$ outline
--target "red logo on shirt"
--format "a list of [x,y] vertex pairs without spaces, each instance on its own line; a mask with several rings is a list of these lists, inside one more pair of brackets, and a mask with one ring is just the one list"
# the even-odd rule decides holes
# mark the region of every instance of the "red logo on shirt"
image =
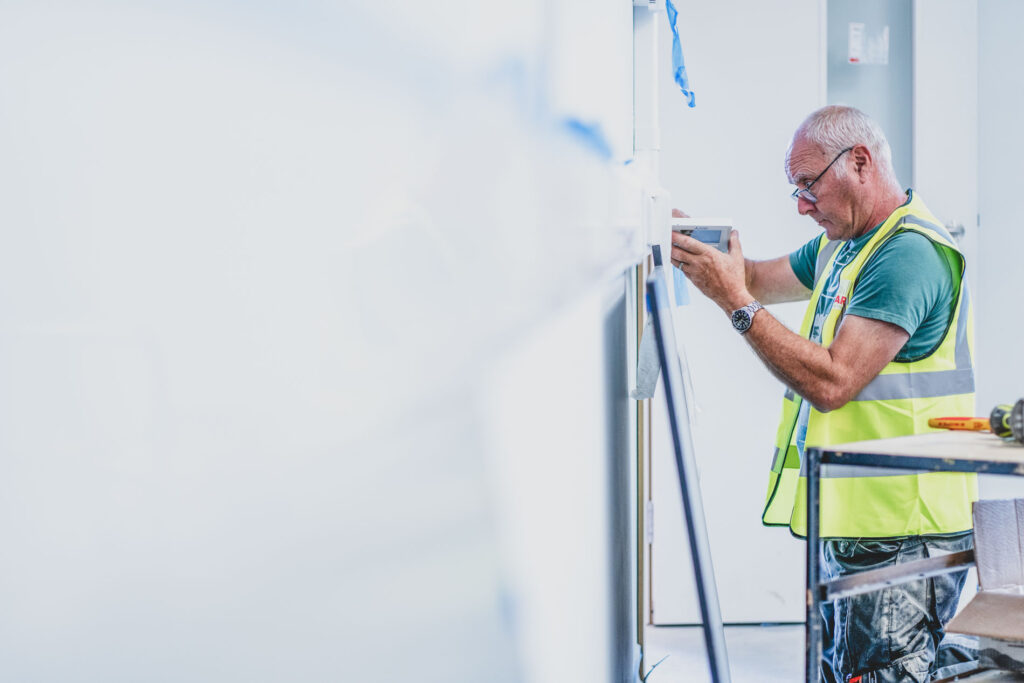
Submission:
[[836,296],[835,303],[838,305],[845,305],[847,299],[846,295]]

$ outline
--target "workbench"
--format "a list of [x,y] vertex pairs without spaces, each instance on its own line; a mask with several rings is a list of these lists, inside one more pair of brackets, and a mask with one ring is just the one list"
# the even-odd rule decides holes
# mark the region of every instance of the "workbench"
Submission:
[[[974,565],[973,550],[930,558],[850,575],[829,582],[821,582],[819,561],[820,479],[822,464],[840,464],[905,469],[970,472],[1024,476],[1024,447],[1015,442],[1007,442],[987,432],[943,431],[911,436],[857,442],[807,450],[807,521],[806,682],[818,683],[822,644],[821,603],[876,590],[892,585],[968,568]],[[954,679],[962,681],[1024,681],[1024,677],[989,671]]]

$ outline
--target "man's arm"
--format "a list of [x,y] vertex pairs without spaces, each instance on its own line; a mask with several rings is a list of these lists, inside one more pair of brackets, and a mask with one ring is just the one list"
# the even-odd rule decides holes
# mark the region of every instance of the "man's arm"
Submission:
[[805,339],[784,326],[766,310],[758,311],[745,337],[750,345],[774,375],[819,410],[825,412],[841,407],[854,398],[893,359],[909,338],[909,333],[899,326],[887,322],[851,315],[846,316],[833,343],[827,348]]
[[[745,337],[775,376],[821,411],[834,410],[855,397],[896,355],[909,338],[909,333],[899,326],[882,321],[851,315],[846,316],[833,343],[827,348],[806,339],[788,329],[766,310],[757,312]],[[755,298],[746,285],[746,262],[743,258],[738,236],[734,233],[730,241],[730,253],[724,254],[689,237],[674,236],[673,258],[696,286],[728,314],[749,303]]]
[[806,300],[810,298],[811,290],[807,289],[795,274],[787,255],[772,260],[760,261],[745,259],[745,279],[747,288],[754,298],[764,304],[770,304]]

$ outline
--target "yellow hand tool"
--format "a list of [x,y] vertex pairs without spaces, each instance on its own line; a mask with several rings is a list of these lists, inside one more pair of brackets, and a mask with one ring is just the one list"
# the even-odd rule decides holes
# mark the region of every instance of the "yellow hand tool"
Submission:
[[1020,399],[1014,405],[1004,404],[997,405],[991,413],[989,418],[973,417],[948,417],[932,418],[928,420],[929,427],[956,430],[990,431],[997,436],[1004,438],[1011,438],[1024,445],[1024,399]]
[[954,430],[990,431],[990,423],[989,419],[977,417],[942,417],[928,419],[928,426],[934,428],[942,428]]

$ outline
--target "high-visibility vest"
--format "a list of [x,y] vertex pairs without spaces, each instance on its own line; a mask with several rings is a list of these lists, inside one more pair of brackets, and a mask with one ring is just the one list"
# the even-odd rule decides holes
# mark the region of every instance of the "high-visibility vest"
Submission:
[[[890,362],[851,402],[825,414],[810,406],[805,443],[806,448],[930,432],[929,417],[974,415],[973,315],[963,279],[964,257],[947,232],[912,191],[909,201],[894,211],[841,272],[838,291],[823,323],[821,343],[826,348],[832,343],[863,268],[884,242],[902,231],[915,231],[939,245],[954,282],[955,310],[939,345],[918,359]],[[976,474],[824,464],[822,470],[820,493],[820,533],[822,537],[875,538],[960,532],[972,528],[971,503],[978,498]],[[806,536],[806,467],[802,469],[796,442],[796,425],[802,399],[791,390],[785,393],[762,521],[764,525],[788,525],[795,536]],[[815,286],[799,333],[809,339],[818,303],[842,241],[829,241],[822,234],[815,269]]]

